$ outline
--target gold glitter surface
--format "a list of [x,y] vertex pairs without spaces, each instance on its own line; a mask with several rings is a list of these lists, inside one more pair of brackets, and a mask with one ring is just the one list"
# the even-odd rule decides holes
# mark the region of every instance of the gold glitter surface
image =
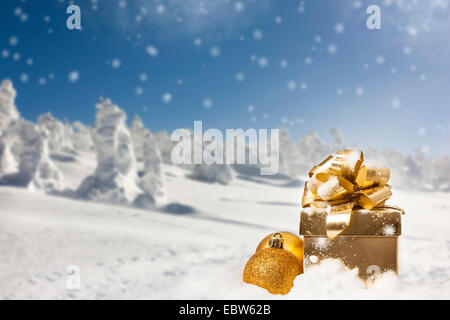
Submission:
[[297,275],[301,274],[301,262],[295,255],[285,249],[273,248],[265,248],[257,252],[250,258],[245,267],[243,275],[243,280],[244,282],[256,285],[266,289],[273,294],[287,294],[293,286],[293,282]]

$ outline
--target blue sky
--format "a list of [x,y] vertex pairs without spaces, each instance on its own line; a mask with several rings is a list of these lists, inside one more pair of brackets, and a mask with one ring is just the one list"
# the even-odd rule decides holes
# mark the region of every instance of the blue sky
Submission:
[[[95,104],[100,96],[109,97],[132,117],[137,113],[151,130],[172,130],[182,127],[193,127],[193,120],[203,120],[203,128],[266,128],[287,127],[294,139],[316,130],[328,143],[332,141],[330,128],[340,128],[348,141],[364,148],[370,145],[412,153],[418,148],[423,148],[431,155],[450,155],[450,4],[448,0],[415,1],[385,0],[360,1],[356,0],[329,1],[223,0],[129,0],[39,1],[7,0],[0,3],[0,78],[11,78],[18,92],[17,105],[24,118],[35,120],[39,114],[49,111],[58,118],[92,123],[95,117]],[[81,7],[81,31],[66,29],[66,9],[71,2]],[[366,9],[372,3],[381,7],[381,30],[369,30],[366,26]],[[78,79],[69,79],[70,74],[79,74]]]

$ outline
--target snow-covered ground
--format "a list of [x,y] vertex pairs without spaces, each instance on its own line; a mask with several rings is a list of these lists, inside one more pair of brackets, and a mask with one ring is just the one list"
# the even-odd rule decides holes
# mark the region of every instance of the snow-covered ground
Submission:
[[[39,299],[179,299],[203,299],[240,298],[245,299],[360,298],[437,298],[450,299],[450,197],[448,193],[408,191],[395,189],[391,202],[404,208],[407,212],[403,219],[403,231],[400,248],[400,280],[388,274],[377,282],[372,289],[366,290],[353,271],[344,270],[338,262],[330,261],[296,278],[294,287],[287,296],[273,296],[263,289],[242,283],[242,272],[246,262],[264,236],[272,232],[282,230],[298,233],[302,181],[297,183],[271,178],[250,178],[238,175],[230,185],[210,184],[185,177],[189,172],[179,167],[163,165],[163,176],[169,202],[176,202],[192,207],[194,212],[185,214],[146,210],[88,202],[31,192],[20,188],[0,187],[0,299],[34,298]],[[74,186],[95,169],[95,159],[80,156],[70,161],[54,161],[66,179]],[[68,266],[79,266],[81,273],[81,290],[67,290]]]

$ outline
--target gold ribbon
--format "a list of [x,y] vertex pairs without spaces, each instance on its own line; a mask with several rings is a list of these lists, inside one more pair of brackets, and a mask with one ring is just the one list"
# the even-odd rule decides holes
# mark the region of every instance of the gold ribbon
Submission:
[[331,155],[326,158],[319,164],[313,167],[309,173],[310,179],[305,185],[302,201],[303,208],[309,207],[312,209],[326,209],[327,214],[326,225],[327,234],[328,238],[333,239],[349,227],[353,210],[361,208],[370,210],[375,207],[386,207],[398,210],[404,213],[402,209],[395,207],[385,205],[385,202],[392,196],[391,187],[388,183],[390,176],[390,168],[377,165],[364,164],[364,157],[362,151],[354,150],[340,150],[335,155]]

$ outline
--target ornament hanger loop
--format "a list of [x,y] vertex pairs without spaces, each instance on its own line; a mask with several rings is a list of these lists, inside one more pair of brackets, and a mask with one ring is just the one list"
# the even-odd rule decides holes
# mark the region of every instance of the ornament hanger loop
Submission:
[[284,239],[281,233],[274,233],[270,239],[269,242],[269,247],[276,248],[283,248],[284,240]]

